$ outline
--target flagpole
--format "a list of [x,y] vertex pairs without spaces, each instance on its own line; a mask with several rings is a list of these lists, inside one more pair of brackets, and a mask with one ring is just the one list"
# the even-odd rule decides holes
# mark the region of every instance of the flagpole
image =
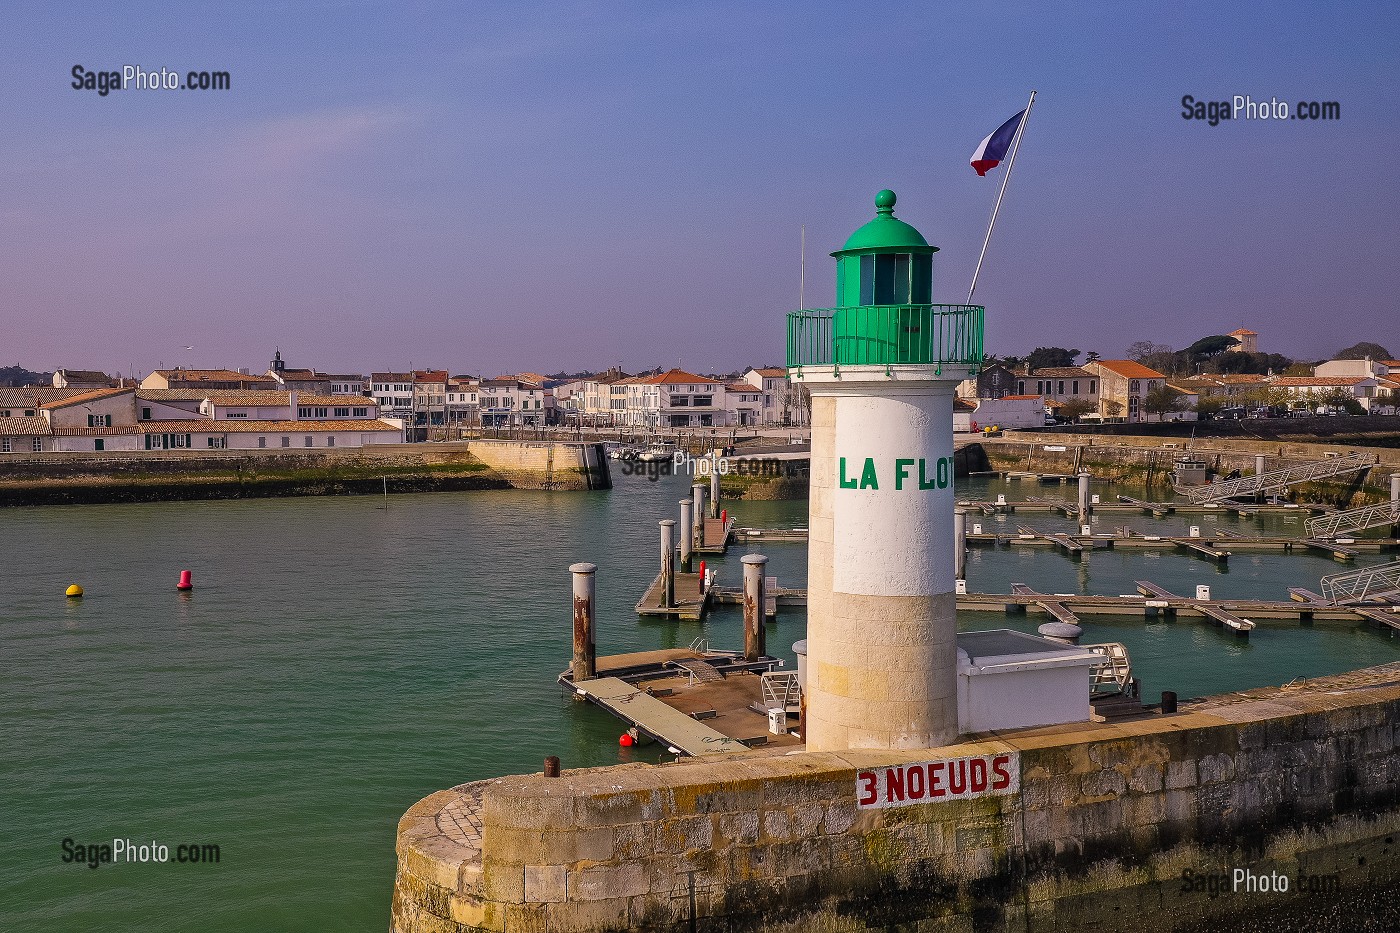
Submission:
[[1001,184],[971,283],[967,303],[971,304],[977,281],[990,240],[992,232],[1014,163],[1020,140],[1031,111],[1037,92],[1033,89],[1026,109],[1019,124],[1013,141],[1007,169]]
[[799,309],[805,309],[805,224],[801,225],[800,240],[800,267],[799,290]]

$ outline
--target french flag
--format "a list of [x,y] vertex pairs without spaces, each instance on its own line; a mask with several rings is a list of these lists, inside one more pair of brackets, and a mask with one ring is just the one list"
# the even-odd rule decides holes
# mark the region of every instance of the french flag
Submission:
[[1017,130],[1026,112],[1023,110],[1008,120],[995,131],[984,139],[973,154],[970,163],[979,176],[983,176],[1005,158],[1007,152],[1011,146]]

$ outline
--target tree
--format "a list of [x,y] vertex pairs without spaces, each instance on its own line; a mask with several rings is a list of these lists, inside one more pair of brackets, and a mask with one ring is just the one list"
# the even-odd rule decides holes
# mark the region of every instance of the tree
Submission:
[[1105,414],[1109,417],[1118,417],[1122,415],[1124,408],[1123,403],[1111,399],[1103,400],[1102,404]]
[[1209,359],[1219,355],[1239,343],[1237,338],[1227,335],[1214,335],[1199,339],[1185,350],[1186,354],[1194,361],[1200,359]]
[[1027,365],[1032,371],[1047,368],[1074,366],[1080,350],[1055,347],[1038,347],[1031,352],[1026,360]]
[[1169,354],[1174,352],[1173,348],[1168,345],[1154,343],[1146,340],[1134,342],[1127,347],[1126,354],[1128,359],[1141,363],[1148,357],[1157,354]]
[[1101,355],[1096,351],[1089,351],[1086,356],[1085,363],[1086,364],[1099,361],[1101,359]]
[[1363,341],[1339,351],[1334,358],[1340,360],[1358,360],[1368,358],[1375,360],[1389,360],[1394,358],[1390,351],[1376,343]]
[[1059,417],[1074,421],[1093,411],[1095,407],[1093,402],[1088,399],[1075,397],[1062,402],[1058,410]]
[[1203,420],[1208,420],[1218,413],[1224,405],[1224,400],[1217,396],[1205,396],[1200,397],[1196,405],[1197,416]]
[[1143,409],[1149,413],[1159,415],[1159,420],[1163,420],[1166,414],[1182,411],[1185,407],[1184,393],[1167,384],[1163,384],[1149,390],[1143,399]]

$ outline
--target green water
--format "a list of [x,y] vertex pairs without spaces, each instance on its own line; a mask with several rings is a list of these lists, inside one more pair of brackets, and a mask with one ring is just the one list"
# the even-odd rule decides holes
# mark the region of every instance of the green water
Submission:
[[[618,724],[600,711],[565,700],[553,681],[569,655],[569,563],[598,562],[600,653],[682,645],[703,634],[718,646],[742,644],[738,612],[723,611],[704,624],[640,623],[630,608],[654,573],[658,518],[673,514],[687,481],[618,476],[618,488],[606,493],[476,492],[391,498],[302,499],[3,510],[6,547],[0,605],[0,929],[25,931],[118,930],[170,931],[385,930],[393,876],[395,823],[406,807],[433,790],[501,773],[539,769],[543,755],[558,754],[568,768],[657,755],[617,747]],[[1400,645],[1374,632],[1335,626],[1265,625],[1245,644],[1202,624],[1089,621],[1085,640],[1125,641],[1149,692],[1171,686],[1184,696],[1284,681],[1395,659]],[[1131,592],[1133,579],[1148,578],[1181,592],[1208,581],[1219,595],[1283,597],[1286,585],[1310,585],[1339,564],[1308,556],[1238,555],[1223,574],[1212,564],[1164,553],[1097,552],[1076,563],[1048,550],[972,551],[968,570],[973,589],[999,592],[1020,581],[1050,592]],[[219,844],[217,865],[125,864],[90,868],[61,862],[64,837],[83,843],[122,839]],[[741,523],[774,528],[805,524],[805,503],[739,503]],[[770,569],[785,585],[804,582],[806,550],[801,544],[769,543]],[[787,613],[769,630],[770,649],[789,659],[804,619]],[[1099,524],[1182,531],[1189,521],[1109,516]],[[962,627],[1033,627],[1036,621],[969,614]],[[976,496],[1033,491],[978,481],[959,491]],[[1064,520],[1022,515],[1008,521],[1048,530],[1070,527]],[[173,591],[179,569],[193,569],[197,591],[188,598]],[[737,582],[739,551],[716,563],[725,582]],[[81,602],[61,597],[71,581],[88,588]],[[1296,529],[1274,518],[1242,527]]]

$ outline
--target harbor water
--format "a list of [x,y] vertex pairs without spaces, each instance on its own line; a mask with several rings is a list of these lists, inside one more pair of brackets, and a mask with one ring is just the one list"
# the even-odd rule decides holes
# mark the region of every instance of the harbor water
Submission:
[[[616,475],[612,492],[483,491],[450,494],[8,509],[0,513],[8,548],[0,589],[0,775],[5,830],[0,847],[0,929],[37,932],[88,929],[163,931],[382,931],[388,926],[396,822],[407,806],[436,789],[504,773],[539,770],[544,755],[559,755],[566,768],[659,758],[660,748],[620,749],[620,724],[599,710],[567,699],[554,682],[571,653],[569,565],[582,559],[598,563],[599,654],[685,645],[700,637],[721,648],[742,646],[740,613],[728,607],[701,624],[638,620],[631,608],[656,572],[659,518],[674,517],[690,478]],[[1274,684],[1396,659],[1400,641],[1350,625],[1263,622],[1247,642],[1197,621],[1087,618],[1084,642],[1125,642],[1148,700],[1171,688],[1183,697]],[[1319,576],[1346,568],[1320,555],[1238,552],[1225,567],[1167,551],[1095,551],[1074,562],[1050,548],[971,549],[967,563],[970,589],[1000,593],[1021,582],[1047,593],[1130,593],[1141,578],[1185,595],[1207,582],[1216,597],[1286,598],[1288,585],[1316,588]],[[1301,535],[1304,515],[1143,517],[1113,512],[1095,520],[1096,528],[1184,534],[1189,524],[1221,525],[1238,532]],[[781,585],[805,585],[805,545],[772,541],[738,548],[711,562],[725,585],[737,586],[742,553],[763,552]],[[115,838],[170,846],[169,862],[88,865],[64,862],[64,842],[101,845]],[[805,525],[806,502],[741,502],[733,505],[741,525],[781,529]],[[1024,514],[970,519],[1000,531],[1074,529],[1070,519]],[[1057,495],[1058,489],[975,479],[959,486],[962,497]],[[801,612],[783,614],[769,629],[769,648],[792,665],[791,644],[804,635]],[[1035,629],[1038,617],[966,614],[960,627]],[[217,864],[176,864],[176,845],[218,845]],[[174,589],[182,569],[193,570],[192,595]],[[70,582],[86,587],[81,601],[63,598]],[[1358,566],[1384,559],[1362,554]]]

